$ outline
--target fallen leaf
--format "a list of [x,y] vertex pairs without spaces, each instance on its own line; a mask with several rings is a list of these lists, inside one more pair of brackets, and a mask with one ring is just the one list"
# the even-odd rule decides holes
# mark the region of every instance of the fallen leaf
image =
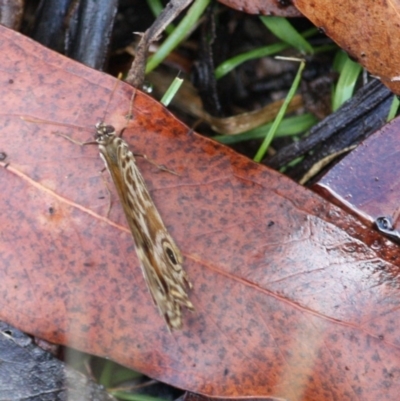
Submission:
[[220,0],[218,1],[226,5],[239,11],[243,11],[247,13],[254,14],[272,15],[276,16],[289,17],[298,17],[302,14],[292,4],[290,0],[226,0]]
[[[0,151],[8,156],[1,162],[0,233],[0,292],[2,303],[0,318],[22,330],[56,343],[69,345],[89,353],[109,358],[160,380],[194,392],[221,397],[266,396],[296,400],[394,400],[400,392],[399,307],[400,301],[398,276],[400,252],[396,246],[343,211],[278,173],[255,163],[217,143],[193,133],[156,102],[137,90],[133,110],[134,118],[124,133],[124,138],[135,152],[145,153],[158,163],[178,172],[178,176],[160,171],[142,159],[138,163],[165,223],[184,254],[184,265],[194,286],[190,296],[196,309],[195,313],[184,312],[184,329],[171,335],[153,305],[140,271],[130,233],[114,190],[111,186],[112,210],[107,218],[108,196],[100,170],[103,166],[95,146],[80,147],[53,133],[60,131],[80,141],[91,140],[95,123],[102,119],[120,129],[124,127],[133,89],[104,74],[92,70],[51,52],[19,34],[0,27],[2,57],[1,115]],[[33,119],[50,120],[51,124],[38,123]]]
[[365,222],[372,227],[378,217],[385,216],[390,217],[396,229],[400,228],[399,210],[400,192],[400,182],[398,173],[400,169],[399,144],[398,134],[400,129],[400,118],[398,117],[361,143],[358,147],[334,166],[313,186],[314,190]]
[[362,65],[372,74],[376,76],[395,93],[400,94],[400,74],[398,66],[400,62],[400,56],[398,51],[400,44],[400,38],[398,34],[399,24],[400,3],[396,0],[390,0],[386,2],[377,2],[373,0],[341,1],[320,0],[316,2],[308,0],[294,0],[293,3],[300,12],[309,19],[321,30],[334,41],[356,61]]

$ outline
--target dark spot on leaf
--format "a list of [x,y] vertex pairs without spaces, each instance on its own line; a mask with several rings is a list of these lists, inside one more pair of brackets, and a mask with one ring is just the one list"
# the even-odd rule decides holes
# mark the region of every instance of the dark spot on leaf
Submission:
[[92,267],[93,265],[94,264],[90,262],[86,262],[82,264],[86,267]]

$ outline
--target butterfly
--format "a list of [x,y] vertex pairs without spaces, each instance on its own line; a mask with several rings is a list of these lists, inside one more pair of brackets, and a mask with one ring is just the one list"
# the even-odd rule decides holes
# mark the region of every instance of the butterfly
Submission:
[[147,189],[142,175],[137,167],[135,157],[124,140],[116,134],[115,128],[102,122],[96,124],[95,141],[98,145],[100,154],[109,172],[117,190],[126,218],[134,240],[136,250],[145,280],[154,302],[160,313],[164,318],[169,330],[180,329],[182,325],[182,319],[181,306],[194,311],[193,305],[189,299],[187,292],[192,286],[185,271],[182,266],[183,258],[181,253],[165,226],[157,209]]

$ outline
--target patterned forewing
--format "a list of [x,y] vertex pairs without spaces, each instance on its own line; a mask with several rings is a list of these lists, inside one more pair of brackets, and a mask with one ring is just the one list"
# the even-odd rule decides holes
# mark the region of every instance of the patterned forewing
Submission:
[[113,132],[102,136],[98,129],[98,140],[100,153],[116,186],[129,226],[133,236],[137,253],[146,282],[154,302],[163,316],[169,329],[178,329],[182,327],[181,306],[194,310],[193,306],[188,297],[185,286],[191,286],[185,271],[182,267],[182,255],[165,227],[145,185],[144,179],[136,165],[135,157],[129,149],[127,144]]

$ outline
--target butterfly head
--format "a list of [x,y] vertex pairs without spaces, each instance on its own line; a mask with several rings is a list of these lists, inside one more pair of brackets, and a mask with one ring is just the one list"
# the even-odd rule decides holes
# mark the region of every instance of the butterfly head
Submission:
[[98,143],[102,143],[115,136],[115,129],[112,125],[107,125],[103,122],[100,122],[96,124],[96,131],[95,138]]

